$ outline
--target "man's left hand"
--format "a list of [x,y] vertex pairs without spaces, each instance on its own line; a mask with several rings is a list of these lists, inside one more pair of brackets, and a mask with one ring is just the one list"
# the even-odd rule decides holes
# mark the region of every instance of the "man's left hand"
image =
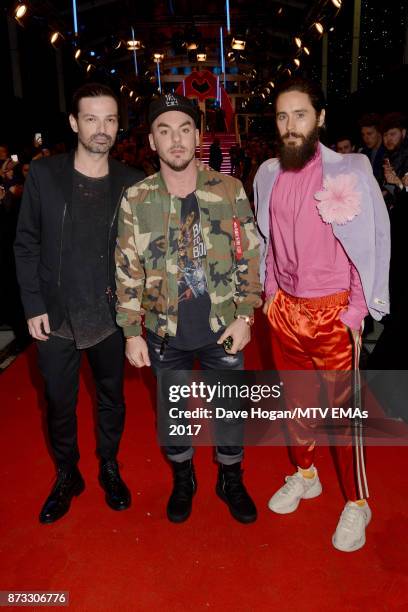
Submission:
[[235,354],[243,349],[249,342],[251,338],[250,327],[244,320],[238,318],[226,328],[224,332],[217,342],[219,344],[223,344],[224,340],[230,336],[233,338],[233,344],[230,350],[225,349],[228,354]]

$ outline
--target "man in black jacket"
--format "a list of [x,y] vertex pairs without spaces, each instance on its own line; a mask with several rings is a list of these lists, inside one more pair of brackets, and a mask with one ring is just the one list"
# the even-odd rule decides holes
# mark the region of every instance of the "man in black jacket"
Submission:
[[73,495],[79,495],[84,489],[84,482],[77,466],[79,455],[77,440],[76,411],[81,355],[86,351],[96,386],[98,413],[97,425],[100,466],[100,482],[105,491],[107,504],[116,511],[130,506],[130,492],[120,476],[116,458],[124,424],[125,411],[123,391],[124,344],[122,333],[115,325],[114,292],[114,251],[117,229],[117,213],[124,189],[143,178],[142,174],[108,158],[118,131],[118,104],[115,95],[108,87],[98,84],[85,84],[74,95],[72,113],[69,118],[71,127],[78,136],[78,145],[74,152],[32,162],[24,191],[15,244],[17,273],[30,334],[37,342],[40,369],[45,381],[48,410],[48,433],[57,469],[56,482],[40,513],[40,523],[52,523],[68,512]]
[[370,113],[365,115],[360,119],[359,124],[361,132],[361,137],[364,145],[360,152],[367,155],[372,166],[374,175],[381,187],[383,180],[383,170],[382,168],[385,148],[382,142],[382,136],[380,128],[381,120],[380,116],[374,113]]

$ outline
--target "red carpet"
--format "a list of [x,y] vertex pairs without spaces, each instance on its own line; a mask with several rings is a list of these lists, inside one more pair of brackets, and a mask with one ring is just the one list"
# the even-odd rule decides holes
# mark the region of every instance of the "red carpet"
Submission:
[[[331,539],[343,502],[328,449],[319,449],[317,461],[325,493],[318,499],[304,502],[294,515],[275,516],[266,508],[270,494],[281,484],[283,475],[291,471],[286,450],[278,448],[247,448],[245,470],[246,481],[259,509],[259,520],[248,527],[233,521],[223,503],[214,494],[216,467],[212,462],[210,448],[199,448],[196,454],[196,465],[199,484],[191,519],[183,525],[170,525],[165,516],[165,506],[171,485],[170,471],[157,448],[154,429],[155,420],[147,385],[153,382],[150,375],[128,370],[126,383],[127,421],[120,457],[124,476],[133,493],[133,508],[120,514],[107,508],[97,480],[97,463],[94,450],[92,402],[86,384],[82,384],[78,414],[81,455],[80,466],[86,481],[86,491],[73,502],[70,513],[55,525],[43,526],[38,523],[37,515],[53,481],[53,465],[47,452],[42,428],[41,385],[35,362],[35,350],[31,350],[16,360],[0,378],[1,410],[1,429],[0,590],[65,590],[70,592],[70,609],[84,611],[159,611],[212,610],[227,612],[264,610],[293,611],[391,611],[408,609],[408,513],[406,499],[408,487],[407,452],[406,448],[368,449],[368,459],[373,520],[367,531],[367,544],[362,550],[351,554],[340,553],[331,546]],[[246,367],[260,368],[259,346],[254,342]],[[85,366],[83,381],[89,376]]]

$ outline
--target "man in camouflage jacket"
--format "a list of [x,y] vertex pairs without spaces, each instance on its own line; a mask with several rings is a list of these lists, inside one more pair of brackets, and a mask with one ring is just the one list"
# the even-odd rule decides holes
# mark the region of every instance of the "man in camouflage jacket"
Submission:
[[[186,98],[171,94],[159,98],[152,103],[149,112],[150,144],[160,157],[161,171],[126,190],[120,209],[116,255],[117,273],[117,322],[123,329],[126,340],[126,356],[135,367],[151,366],[156,374],[163,369],[192,370],[195,356],[199,359],[203,369],[238,370],[243,368],[242,348],[249,342],[254,308],[261,306],[261,286],[259,280],[259,246],[251,209],[241,183],[233,178],[211,170],[198,169],[194,158],[198,139],[196,106]],[[242,446],[217,446],[217,459],[220,465],[216,492],[228,505],[233,516],[242,523],[256,520],[256,509],[242,482],[241,462],[243,455]],[[167,507],[168,518],[175,522],[185,521],[189,516],[196,485],[192,461],[193,449],[189,446],[166,446],[166,452],[174,471],[174,488]],[[147,344],[142,336],[142,316],[146,327]]]

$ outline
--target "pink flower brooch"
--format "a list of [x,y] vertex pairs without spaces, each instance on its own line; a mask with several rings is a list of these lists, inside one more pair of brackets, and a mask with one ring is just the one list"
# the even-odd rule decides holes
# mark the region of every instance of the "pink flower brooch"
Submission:
[[361,212],[361,193],[356,190],[357,178],[356,174],[340,174],[335,177],[327,176],[324,180],[323,185],[324,189],[318,192],[313,196],[320,201],[317,205],[318,211],[320,215],[325,223],[334,223],[342,225],[350,221]]

